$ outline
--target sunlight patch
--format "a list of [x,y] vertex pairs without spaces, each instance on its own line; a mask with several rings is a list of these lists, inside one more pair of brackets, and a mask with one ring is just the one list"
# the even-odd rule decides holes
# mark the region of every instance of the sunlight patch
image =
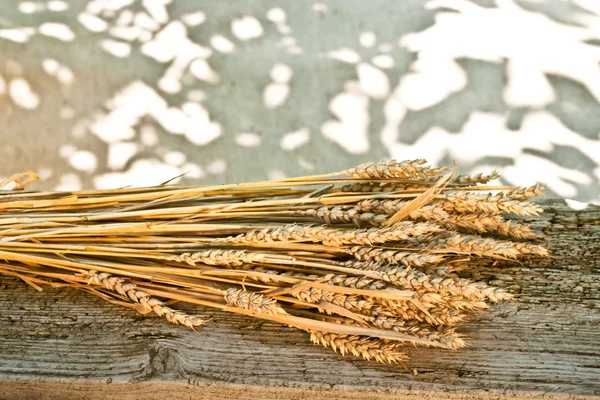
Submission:
[[153,32],[160,28],[160,24],[150,17],[147,13],[143,12],[139,12],[135,14],[134,21],[134,25],[140,28]]
[[272,68],[270,72],[270,76],[273,81],[277,83],[288,83],[291,79],[293,75],[292,69],[288,66],[284,64],[278,63]]
[[349,48],[341,48],[341,49],[330,51],[326,54],[329,58],[341,61],[348,63],[355,64],[360,61],[360,57],[358,53],[354,50]]
[[191,101],[198,102],[202,102],[206,100],[207,96],[205,92],[199,89],[192,89],[187,92],[187,99]]
[[186,158],[185,154],[179,151],[170,151],[163,156],[163,161],[167,163],[168,164],[176,166],[180,166],[184,164],[186,160]]
[[201,104],[191,102],[183,104],[182,109],[189,119],[185,132],[185,137],[192,143],[199,146],[208,144],[222,135],[222,128],[219,123],[211,121],[209,113]]
[[11,80],[9,84],[9,94],[13,102],[18,106],[22,108],[30,110],[34,109],[38,107],[40,103],[40,98],[38,94],[34,92],[30,85],[28,81],[22,78],[16,78]]
[[134,17],[134,14],[132,10],[126,9],[121,12],[116,20],[115,25],[116,23],[117,27],[122,27],[130,25],[133,21]]
[[29,1],[26,1],[19,3],[18,8],[21,13],[27,14],[31,14],[37,12],[43,11],[44,9],[43,5],[41,4]]
[[88,30],[92,32],[101,32],[105,31],[108,27],[108,23],[102,19],[92,14],[84,12],[79,14],[77,18],[80,24],[81,24]]
[[359,42],[362,47],[367,48],[371,48],[375,46],[376,42],[376,35],[372,32],[364,32],[360,34],[359,38]]
[[170,107],[155,113],[154,115],[160,125],[167,131],[173,134],[184,134],[187,128],[188,124],[188,119],[186,115],[178,108]]
[[127,41],[133,41],[137,39],[140,35],[142,31],[138,27],[130,26],[116,26],[109,29],[109,34],[115,38]]
[[69,9],[69,5],[67,2],[58,0],[52,0],[47,3],[47,7],[49,11],[58,12],[60,12],[65,11]]
[[47,74],[57,79],[61,83],[67,85],[71,84],[74,80],[74,75],[72,71],[67,67],[60,64],[57,60],[51,59],[46,59],[42,61],[42,67]]
[[577,187],[570,182],[578,183],[584,185],[591,183],[591,178],[583,172],[563,167],[550,160],[528,154],[524,154],[515,160],[515,165],[502,168],[499,168],[501,175],[510,182],[543,182],[547,184],[549,189],[553,191],[561,197],[570,198],[577,195]]
[[[525,116],[520,131],[513,131],[507,128],[507,116],[502,114],[488,113],[474,111],[459,132],[449,132],[440,127],[432,127],[412,144],[406,144],[391,138],[393,133],[387,132],[388,137],[384,141],[392,158],[402,158],[409,154],[419,154],[433,164],[439,164],[445,155],[461,164],[474,164],[485,158],[499,158],[513,160],[514,165],[497,168],[505,180],[514,185],[526,186],[538,181],[548,183],[548,188],[562,197],[575,197],[578,190],[574,183],[585,185],[592,183],[592,178],[583,172],[560,165],[549,158],[557,147],[572,147],[600,166],[600,142],[585,137],[569,129],[554,115],[545,111],[532,112]],[[535,150],[536,156],[529,153]]]
[[380,68],[385,69],[390,69],[394,67],[395,63],[394,59],[390,56],[386,54],[381,54],[383,55],[378,55],[374,57],[373,56],[372,62],[374,65]]
[[35,34],[35,29],[31,28],[16,28],[14,29],[0,29],[0,38],[6,39],[18,43],[24,43],[28,41],[30,37]]
[[290,88],[287,84],[271,83],[266,86],[266,87],[263,93],[263,101],[265,105],[268,109],[272,109],[281,106],[285,102],[288,97],[290,92]]
[[101,48],[114,56],[121,58],[128,57],[131,53],[131,46],[127,43],[117,41],[108,39],[101,41],[100,44]]
[[[95,189],[110,189],[133,186],[134,187],[146,187],[159,185],[166,181],[174,178],[182,173],[181,169],[167,164],[155,159],[144,159],[140,160],[136,160],[127,171],[102,174],[94,177],[93,181]],[[175,184],[179,182],[181,178],[177,178],[169,183]]]
[[357,72],[359,80],[361,91],[370,97],[376,99],[381,99],[388,96],[390,89],[389,79],[387,75],[379,69],[372,66],[372,65],[365,63],[360,63],[357,67]]
[[297,131],[288,133],[283,136],[280,142],[280,147],[284,150],[291,151],[300,147],[304,145],[309,142],[310,138],[310,130],[307,128],[303,128]]
[[280,7],[276,7],[268,10],[266,14],[266,18],[270,21],[276,23],[284,23],[286,20],[286,15],[285,11],[281,8]]
[[207,171],[211,174],[215,175],[220,174],[226,171],[227,167],[227,165],[225,161],[221,159],[218,159],[213,161],[208,165],[206,167]]
[[154,89],[139,81],[134,81],[115,95],[115,97],[107,102],[107,106],[111,111],[97,118],[90,128],[93,133],[106,143],[133,139],[135,136],[135,131],[133,127],[138,124],[140,118],[150,113],[154,115],[166,109],[166,102]]
[[92,0],[87,3],[86,10],[88,12],[95,15],[99,14],[105,11],[117,11],[134,3],[136,0],[112,0],[108,1],[104,0]]
[[[461,90],[467,86],[467,77],[465,72],[456,63],[452,62],[444,64],[439,59],[435,66],[427,67],[432,69],[424,72],[418,72],[405,75],[401,78],[399,95],[404,104],[411,110],[417,111],[428,108],[444,100],[452,94]],[[436,71],[435,69],[444,66]]]
[[290,26],[285,23],[277,23],[276,26],[279,33],[283,35],[288,35],[292,33],[292,30]]
[[235,44],[223,35],[213,35],[210,39],[210,43],[213,48],[219,52],[227,54],[232,53],[235,49]]
[[355,154],[365,153],[369,150],[368,133],[368,127],[370,120],[368,109],[369,102],[369,98],[362,94],[348,91],[337,95],[332,100],[330,104],[330,110],[340,121],[328,121],[321,126],[321,131],[326,138],[338,144],[343,148],[350,153]]
[[264,31],[262,26],[259,21],[255,18],[250,16],[245,16],[238,19],[234,19],[231,24],[231,28],[234,35],[240,40],[245,41],[257,38],[263,35]]
[[201,59],[197,59],[190,64],[189,70],[192,75],[198,79],[207,83],[216,84],[220,82],[220,78],[216,71],[212,69],[206,60]]
[[575,200],[567,199],[565,199],[565,202],[569,208],[570,208],[577,211],[583,210],[589,207],[589,204],[587,203],[580,202]]
[[[578,82],[588,89],[596,99],[600,102],[600,54],[597,47],[584,42],[588,40],[600,38],[599,21],[597,16],[580,17],[577,24],[569,25],[558,22],[541,13],[527,10],[514,1],[497,1],[494,8],[482,7],[474,3],[456,0],[437,0],[427,3],[427,9],[440,9],[435,16],[435,24],[421,32],[407,34],[400,39],[400,46],[418,55],[412,67],[417,75],[412,74],[403,78],[403,99],[410,109],[417,110],[426,108],[445,100],[450,94],[466,88],[466,77],[463,70],[455,63],[462,58],[497,63],[506,62],[508,85],[503,93],[507,104],[516,107],[542,107],[554,101],[556,96],[547,76],[552,75],[562,76]],[[594,2],[579,0],[588,5]]]
[[241,133],[237,135],[236,134],[236,139],[235,139],[237,144],[243,147],[256,147],[260,145],[261,141],[261,137],[258,135],[254,133]]
[[59,155],[63,158],[68,158],[76,152],[77,150],[75,146],[71,144],[64,144],[66,145],[62,145],[59,149]]
[[80,177],[74,173],[68,173],[60,176],[59,185],[55,186],[54,190],[59,191],[76,191],[82,189],[82,183]]
[[69,164],[74,168],[79,171],[90,173],[92,173],[97,169],[98,163],[97,158],[95,154],[89,151],[82,150],[78,150],[72,154],[68,158]]
[[329,9],[327,5],[323,3],[318,2],[314,2],[311,8],[311,9],[316,12],[324,13],[328,11]]
[[203,12],[199,11],[191,13],[185,14],[181,17],[182,22],[188,26],[190,27],[194,27],[200,25],[205,22],[206,18],[206,14]]
[[46,36],[55,38],[65,42],[70,42],[75,40],[75,34],[67,25],[59,23],[52,23],[48,22],[42,24],[38,29],[41,34]]
[[158,135],[155,128],[153,126],[149,125],[145,125],[141,127],[140,132],[140,137],[142,144],[149,147],[154,146],[158,143]]
[[187,30],[184,24],[178,21],[172,21],[159,32],[158,32],[153,40],[143,44],[140,49],[142,53],[152,58],[157,61],[162,63],[170,61],[175,57],[184,41],[187,40]]
[[175,58],[164,74],[159,80],[158,85],[164,91],[171,94],[178,93],[182,90],[184,74],[189,66],[192,74],[188,77],[193,80],[194,73],[198,79],[211,83],[217,83],[219,79],[218,75],[210,67],[204,58],[210,56],[213,50],[199,45],[191,41],[186,38],[179,46]]
[[109,144],[107,160],[107,165],[110,169],[115,170],[120,170],[124,168],[132,157],[138,152],[138,144],[131,142],[116,142]]
[[149,14],[154,20],[160,24],[168,23],[169,17],[167,12],[166,5],[170,3],[170,0],[142,0],[142,4]]

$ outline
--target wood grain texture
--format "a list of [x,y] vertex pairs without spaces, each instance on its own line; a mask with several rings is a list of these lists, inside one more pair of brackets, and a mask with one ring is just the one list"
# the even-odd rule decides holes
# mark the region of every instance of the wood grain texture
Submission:
[[459,330],[468,337],[469,347],[459,351],[411,348],[409,367],[418,369],[418,375],[412,376],[399,367],[390,367],[343,357],[311,344],[304,332],[276,324],[199,308],[195,312],[211,317],[214,321],[196,331],[174,326],[158,318],[142,316],[87,294],[68,289],[47,290],[40,293],[13,278],[0,276],[0,399],[58,399],[75,398],[98,399],[159,399],[172,398],[272,399],[337,398],[341,399],[410,398],[559,398],[600,397],[600,207],[592,206],[580,211],[571,210],[563,201],[545,201],[543,216],[527,219],[539,230],[545,233],[554,258],[527,264],[501,265],[483,270],[473,271],[473,275],[520,294],[516,300],[498,305],[476,317]]

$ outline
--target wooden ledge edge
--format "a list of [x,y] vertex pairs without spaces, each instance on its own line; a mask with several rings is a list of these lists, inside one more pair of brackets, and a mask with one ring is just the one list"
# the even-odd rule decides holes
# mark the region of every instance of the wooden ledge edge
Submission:
[[190,383],[178,382],[127,382],[68,380],[51,379],[45,380],[13,379],[0,379],[0,398],[8,400],[30,398],[49,400],[77,399],[96,400],[132,400],[142,398],[146,400],[163,400],[173,398],[239,400],[298,400],[327,399],[350,400],[373,400],[377,399],[412,400],[419,399],[430,400],[442,398],[452,400],[489,400],[531,400],[535,399],[554,400],[567,400],[600,399],[596,396],[581,396],[556,393],[500,391],[483,391],[477,390],[459,393],[449,393],[440,387],[440,391],[391,390],[383,388],[376,388],[359,390],[349,386],[336,386],[324,385],[315,389],[314,385],[305,388],[297,387],[289,388],[195,381]]

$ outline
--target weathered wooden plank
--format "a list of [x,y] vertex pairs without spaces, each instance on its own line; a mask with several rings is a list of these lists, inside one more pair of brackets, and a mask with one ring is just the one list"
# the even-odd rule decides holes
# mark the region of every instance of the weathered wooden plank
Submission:
[[457,351],[412,348],[410,366],[419,370],[415,377],[400,369],[342,357],[309,343],[305,333],[280,325],[202,309],[197,311],[214,319],[211,323],[195,332],[109,304],[95,297],[69,289],[49,290],[40,293],[12,278],[0,277],[0,399],[41,398],[54,399],[77,398],[218,398],[231,399],[320,398],[361,399],[384,398],[542,398],[586,396],[600,396],[600,207],[592,206],[580,211],[572,210],[561,201],[549,201],[544,204],[546,214],[531,219],[536,228],[546,233],[554,258],[525,265],[506,265],[473,272],[475,276],[493,281],[520,294],[517,300],[496,306],[465,324],[461,330],[469,339],[470,347]]

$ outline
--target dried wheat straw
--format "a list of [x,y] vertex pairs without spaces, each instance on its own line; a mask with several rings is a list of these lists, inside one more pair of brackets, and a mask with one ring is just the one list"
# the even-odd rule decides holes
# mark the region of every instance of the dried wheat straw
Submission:
[[[536,238],[531,228],[504,216],[536,216],[543,210],[528,199],[545,194],[543,184],[522,188],[485,185],[499,175],[453,176],[444,169],[427,166],[425,160],[393,161],[365,164],[336,173],[261,182],[207,187],[165,187],[80,191],[68,193],[24,192],[2,192],[0,202],[0,255],[4,261],[0,273],[18,277],[37,289],[44,285],[84,288],[102,298],[167,318],[170,322],[195,327],[207,321],[167,307],[167,301],[190,303],[286,324],[310,332],[312,341],[346,354],[391,364],[402,363],[407,357],[401,350],[407,343],[457,349],[465,345],[463,338],[453,328],[492,303],[513,297],[506,290],[460,276],[461,271],[479,269],[499,260],[514,261],[549,255],[545,247],[517,240]],[[16,174],[1,185],[14,182],[21,187],[35,178],[34,173]]]

